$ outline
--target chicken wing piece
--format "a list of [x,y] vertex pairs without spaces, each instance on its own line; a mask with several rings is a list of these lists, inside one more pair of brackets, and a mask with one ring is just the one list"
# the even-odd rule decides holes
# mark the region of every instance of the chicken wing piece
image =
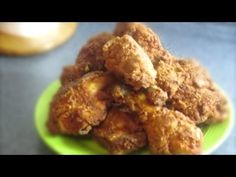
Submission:
[[104,120],[107,114],[107,108],[109,105],[109,96],[107,95],[106,88],[108,85],[112,83],[113,79],[111,76],[104,72],[100,71],[96,71],[87,74],[80,78],[80,79],[61,87],[54,97],[51,103],[50,108],[49,119],[47,123],[49,130],[53,133],[61,133],[74,135],[78,135],[87,134],[91,130],[93,126],[97,125]]
[[133,152],[145,146],[147,142],[146,141],[146,135],[141,125],[137,120],[136,115],[131,113],[125,112],[118,108],[112,108],[109,112],[105,120],[99,126],[94,128],[92,132],[92,136],[105,147],[113,154],[125,154]]
[[148,55],[155,64],[156,61],[163,60],[170,60],[175,59],[167,50],[162,47],[160,40],[157,34],[156,34],[149,28],[143,24],[142,23],[132,22],[124,22],[120,23],[117,23],[117,24],[114,31],[114,35],[121,36],[125,35],[126,34],[132,36],[135,41],[146,51]]
[[181,113],[177,111],[168,109],[164,107],[155,106],[149,103],[144,93],[131,91],[130,89],[123,85],[115,84],[112,91],[112,95],[115,101],[119,103],[122,103],[130,108],[130,110],[138,114],[138,118],[143,124],[146,134],[147,134],[149,146],[152,153],[157,154],[199,154],[202,149],[203,135],[201,131],[190,118]]
[[105,43],[113,37],[113,35],[112,34],[103,32],[93,37],[89,40],[87,42],[82,48],[79,53],[76,60],[76,64],[67,66],[63,68],[63,71],[60,77],[60,78],[62,85],[64,85],[78,79],[85,74],[92,71],[102,70],[104,71],[105,70],[104,63],[104,59],[102,51],[102,48]]
[[125,36],[113,38],[104,45],[103,49],[103,53],[106,61],[105,64],[106,68],[117,76],[125,80],[126,83],[133,86],[135,89],[146,88],[155,85],[156,72],[150,59],[143,50],[137,43],[133,38],[128,35],[123,35]]

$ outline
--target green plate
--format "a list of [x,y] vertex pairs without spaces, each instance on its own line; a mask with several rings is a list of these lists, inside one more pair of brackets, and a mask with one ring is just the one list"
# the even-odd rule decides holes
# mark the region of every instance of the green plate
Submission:
[[[48,131],[46,126],[46,122],[48,118],[49,106],[51,100],[54,94],[56,93],[60,86],[60,81],[55,81],[49,85],[47,89],[42,93],[37,102],[35,110],[35,122],[37,130],[40,136],[45,143],[54,151],[59,154],[68,155],[86,155],[105,154],[109,154],[107,150],[105,149],[92,139],[88,137],[75,137],[60,135],[53,135]],[[221,123],[211,125],[202,127],[202,130],[204,134],[203,154],[209,154],[222,144],[229,134],[231,130],[233,125],[233,121],[234,117],[232,104],[230,102],[230,110],[229,119]],[[135,153],[137,154],[149,154],[148,150],[142,150]]]

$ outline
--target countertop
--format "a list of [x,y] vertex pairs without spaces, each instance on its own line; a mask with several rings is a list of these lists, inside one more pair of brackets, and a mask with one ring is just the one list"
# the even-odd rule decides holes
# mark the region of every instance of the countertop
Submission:
[[[107,31],[112,31],[114,27],[115,23],[79,23],[76,33],[70,40],[61,46],[47,53],[29,57],[16,57],[0,56],[0,154],[54,154],[42,141],[37,133],[34,122],[34,112],[36,101],[44,89],[53,81],[57,80],[62,70],[63,66],[74,63],[77,54],[82,45],[92,36],[100,32]],[[225,91],[233,102],[234,110],[236,109],[236,98],[235,94],[236,84],[236,72],[235,68],[236,52],[236,23],[145,23],[159,34],[162,42],[167,49],[176,56],[185,57],[191,57],[195,58],[208,69],[213,78]],[[230,135],[227,139],[213,154],[236,154],[236,125],[234,124],[233,129]]]

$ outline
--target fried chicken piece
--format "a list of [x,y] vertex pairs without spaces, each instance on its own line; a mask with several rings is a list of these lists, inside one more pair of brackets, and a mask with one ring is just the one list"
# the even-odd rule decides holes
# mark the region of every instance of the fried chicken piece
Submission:
[[215,88],[214,83],[206,69],[201,66],[196,60],[192,59],[186,59],[184,60],[160,61],[154,65],[157,72],[156,82],[158,87],[167,92],[169,97],[168,102],[172,109],[177,110],[181,112],[188,117],[197,124],[208,122],[216,122],[224,120],[227,116],[227,102],[224,96]]
[[155,64],[156,61],[163,60],[171,60],[176,59],[165,49],[164,49],[157,34],[156,34],[149,28],[143,24],[142,23],[132,22],[123,22],[121,23],[117,23],[117,24],[114,31],[114,35],[121,36],[125,35],[126,34],[132,36],[135,41],[146,51],[148,55]]
[[171,99],[172,97],[182,84],[183,85],[190,85],[197,89],[198,88],[203,88],[203,87],[211,89],[213,88],[213,82],[209,74],[206,69],[201,66],[196,60],[190,59],[192,60],[177,60],[163,61],[161,60],[154,65],[155,68],[157,72],[156,82],[159,87],[168,93],[169,98]]
[[206,69],[201,66],[196,60],[192,59],[186,59],[182,60],[178,60],[162,61],[162,60],[156,63],[155,63],[154,67],[157,72],[156,82],[158,86],[168,93],[168,96],[171,98],[175,93],[181,85],[190,85],[196,88],[203,88],[203,87],[211,89],[215,86],[213,86],[213,82],[209,74]]
[[137,43],[133,38],[128,35],[125,35],[121,37],[117,37],[112,39],[105,44],[103,48],[103,53],[106,61],[105,65],[108,70],[112,72],[118,77],[124,79],[127,84],[132,85],[136,89],[140,89],[141,87],[146,88],[155,85],[156,72],[150,59],[143,50]]
[[181,113],[177,111],[168,109],[164,107],[155,106],[149,103],[144,93],[132,91],[124,85],[115,84],[112,91],[112,95],[115,101],[122,103],[129,107],[132,111],[137,113],[139,119],[143,124],[145,131],[147,135],[150,149],[152,153],[159,154],[198,154],[201,152],[203,139],[203,135],[201,131],[190,118]]
[[226,119],[228,114],[228,108],[227,101],[223,95],[217,90],[212,90],[205,88],[197,89],[192,86],[188,85],[182,85],[175,94],[171,100],[171,107],[181,112],[187,116],[193,121],[197,124],[206,123],[218,122],[222,121]]
[[64,85],[82,77],[85,74],[92,71],[102,70],[104,71],[105,70],[104,63],[104,59],[102,51],[102,48],[105,43],[113,37],[113,35],[109,33],[104,32],[95,36],[88,40],[86,44],[83,46],[78,55],[76,60],[76,64],[67,66],[63,68],[63,71],[60,77],[60,78],[62,85]]
[[111,33],[103,32],[89,39],[85,45],[84,45],[80,51],[76,60],[76,62],[77,64],[83,62],[84,62],[85,59],[90,64],[93,69],[99,70],[103,70],[104,68],[104,60],[102,48],[105,43],[114,37]]
[[92,66],[87,62],[80,62],[82,63],[67,66],[63,68],[63,71],[60,77],[61,84],[64,85],[65,85],[76,80],[81,78],[84,74],[88,73],[88,72],[93,70],[94,69],[90,67]]
[[225,96],[222,92],[218,90],[214,92],[213,91],[212,98],[214,95],[214,102],[212,107],[210,107],[210,111],[211,111],[209,115],[207,120],[203,123],[207,124],[218,123],[223,121],[229,118],[230,111],[229,108],[229,104],[226,97]]
[[182,77],[184,77],[184,81],[183,84],[192,86],[196,88],[203,88],[214,89],[214,86],[213,81],[210,76],[210,75],[206,69],[198,63],[195,59],[190,59],[186,58],[185,59],[175,61],[181,66],[183,74],[182,73]]
[[117,108],[112,108],[109,112],[105,120],[99,126],[94,128],[92,132],[93,137],[105,147],[113,154],[125,154],[133,152],[138,150],[146,145],[146,135],[143,129],[143,128],[137,120],[136,115],[125,112]]
[[201,66],[197,61],[193,60],[179,60],[178,62],[183,69],[183,73],[182,78],[184,78],[183,82],[179,87],[171,99],[171,107],[181,112],[187,116],[197,124],[223,121],[223,120],[227,118],[228,108],[227,102],[226,98],[222,94],[215,86],[209,74],[206,69]]
[[160,107],[153,111],[148,113],[148,121],[144,122],[144,127],[146,131],[148,137],[149,145],[151,152],[155,154],[200,154],[202,149],[203,135],[200,128],[199,128],[187,117],[183,114],[177,111],[166,109],[168,108],[160,108]]
[[54,97],[51,103],[50,108],[49,121],[48,119],[47,125],[49,129],[52,133],[61,133],[74,135],[78,135],[87,134],[91,130],[93,126],[97,125],[104,120],[107,114],[107,108],[109,105],[109,97],[106,91],[107,86],[112,83],[113,79],[110,75],[101,71],[96,71],[87,74],[80,78],[80,79],[63,86],[59,90]]
[[161,60],[153,66],[155,67],[155,68],[157,72],[156,81],[157,86],[168,93],[168,97],[171,98],[175,93],[178,89],[181,84],[183,83],[184,79],[184,71],[180,64],[175,60],[165,61]]

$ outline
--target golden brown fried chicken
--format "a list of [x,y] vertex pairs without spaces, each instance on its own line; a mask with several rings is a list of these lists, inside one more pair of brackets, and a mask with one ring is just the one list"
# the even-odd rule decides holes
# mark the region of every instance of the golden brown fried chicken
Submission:
[[184,84],[178,90],[172,98],[171,101],[171,106],[172,108],[181,112],[187,116],[193,121],[197,124],[206,123],[219,122],[224,120],[227,118],[228,110],[227,100],[225,98],[218,90],[212,90],[205,88],[201,88],[197,89],[192,86]]
[[87,62],[82,62],[84,63],[80,62],[82,63],[67,66],[63,68],[63,71],[60,77],[60,80],[62,85],[66,85],[66,84],[74,81],[81,78],[82,76],[92,70],[91,67],[91,65]]
[[157,108],[151,112],[148,112],[147,117],[148,115],[148,120],[144,123],[144,127],[146,131],[148,137],[149,145],[151,152],[155,154],[200,154],[202,150],[203,134],[199,128],[187,117],[181,113],[177,111],[166,109],[168,108]]
[[133,38],[128,35],[123,35],[125,36],[113,38],[104,45],[103,49],[103,53],[106,61],[105,65],[108,70],[112,72],[117,76],[125,80],[126,83],[133,86],[136,89],[140,89],[141,87],[146,88],[155,85],[156,72],[151,61],[144,51],[137,43]]
[[101,71],[96,71],[87,74],[80,78],[80,79],[63,86],[59,90],[52,100],[50,107],[50,116],[49,120],[47,124],[50,131],[54,133],[60,133],[76,135],[87,134],[91,130],[93,126],[97,125],[104,120],[107,114],[107,107],[109,103],[109,98],[105,89],[108,85],[112,83],[113,78],[109,75]]
[[145,131],[147,135],[150,149],[152,153],[159,154],[199,154],[202,149],[203,135],[201,131],[190,118],[179,112],[174,110],[170,110],[164,107],[155,106],[150,104],[149,103],[146,96],[141,92],[136,92],[129,90],[126,86],[122,85],[115,84],[113,88],[112,93],[114,100],[120,103],[127,105],[132,111],[137,113],[139,119],[143,124]]
[[227,102],[225,98],[215,87],[213,81],[210,76],[206,69],[201,66],[196,60],[190,59],[184,60],[177,60],[165,61],[161,60],[155,64],[155,68],[157,72],[156,82],[157,86],[168,93],[168,102],[171,106],[172,109],[177,110],[181,112],[188,117],[197,124],[203,123],[207,120],[207,122],[215,122],[223,120],[227,117],[226,113],[228,112],[227,107]]
[[113,35],[112,34],[103,32],[95,36],[88,40],[86,44],[84,45],[80,51],[76,60],[76,64],[64,67],[63,71],[60,78],[62,85],[64,85],[78,79],[85,74],[92,71],[103,70],[105,70],[104,63],[104,59],[102,51],[102,48],[105,43],[113,37]]
[[171,99],[171,107],[181,112],[187,116],[197,124],[213,122],[218,122],[224,120],[226,117],[227,119],[228,107],[226,98],[222,94],[215,86],[209,74],[197,61],[193,60],[178,60],[178,62],[181,66],[183,70],[183,74],[182,75],[183,81]]
[[159,37],[149,28],[143,24],[142,23],[132,22],[123,22],[117,24],[114,31],[114,35],[121,36],[122,36],[126,34],[132,36],[135,41],[146,51],[148,55],[155,64],[156,61],[163,60],[170,60],[175,59],[167,50],[162,47]]
[[212,94],[214,97],[214,101],[213,105],[210,110],[211,111],[209,115],[207,120],[203,123],[207,124],[218,123],[223,121],[229,118],[230,111],[229,108],[229,104],[226,97],[218,90],[217,91],[212,93]]
[[210,89],[213,88],[213,82],[205,68],[203,68],[196,60],[190,59],[192,60],[180,60],[162,61],[162,60],[155,64],[154,66],[157,72],[156,82],[159,87],[168,93],[168,96],[171,98],[175,93],[181,85],[190,85],[197,89],[197,88],[201,88],[205,87]]
[[179,60],[175,60],[165,61],[161,60],[154,65],[154,66],[157,72],[156,82],[157,86],[168,93],[169,98],[171,98],[175,93],[178,89],[181,84],[183,83],[184,79],[184,71],[180,64],[177,61]]
[[146,135],[143,129],[143,128],[137,120],[135,114],[130,114],[132,113],[125,112],[117,108],[112,108],[109,112],[105,120],[99,126],[94,128],[92,132],[93,137],[111,152],[111,153],[116,154],[125,154],[133,152],[138,150],[146,145]]
[[104,68],[104,60],[102,48],[104,44],[108,41],[113,38],[113,35],[111,33],[103,32],[89,39],[85,45],[84,45],[80,51],[76,60],[76,63],[84,62],[82,61],[85,60],[89,62],[94,69],[99,70],[105,69]]
[[[75,64],[65,67],[61,76],[61,80],[62,86],[54,97],[51,103],[49,119],[47,123],[49,130],[53,133],[58,133],[74,135],[83,135],[92,132],[92,136],[113,154],[124,154],[133,152],[145,146],[147,142],[152,153],[157,154],[198,154],[202,152],[203,135],[197,124],[219,122],[227,118],[229,112],[226,98],[216,87],[208,72],[199,63],[194,60],[178,59],[170,54],[162,45],[158,36],[151,29],[140,23],[118,23],[114,31],[114,36],[109,33],[102,33],[90,39],[82,48],[78,56]],[[112,75],[113,73],[119,80],[115,79]]]
[[180,65],[182,69],[181,72],[183,73],[182,76],[183,78],[184,76],[184,80],[183,84],[191,85],[192,86],[196,88],[204,88],[213,89],[214,87],[213,81],[210,76],[207,70],[202,66],[195,60],[186,58],[186,59],[179,60],[175,61]]

